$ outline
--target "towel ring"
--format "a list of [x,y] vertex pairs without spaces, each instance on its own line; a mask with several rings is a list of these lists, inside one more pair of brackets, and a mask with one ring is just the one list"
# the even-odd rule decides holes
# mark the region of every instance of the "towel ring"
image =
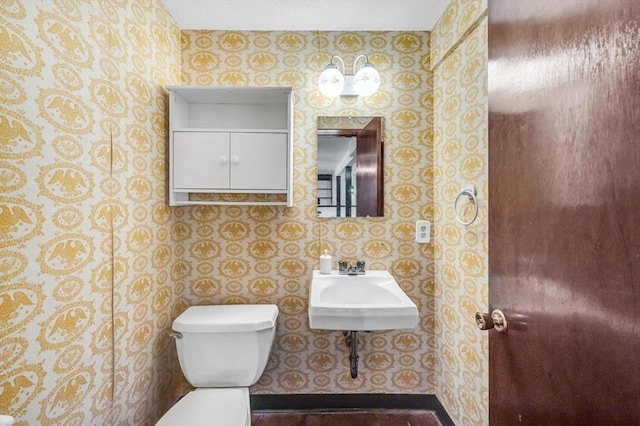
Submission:
[[[454,213],[457,220],[461,224],[466,226],[472,224],[477,219],[478,215],[478,204],[476,196],[476,191],[474,185],[468,185],[463,187],[461,191],[455,199],[454,204]],[[461,196],[465,195],[470,198],[473,202],[474,208],[474,212],[473,216],[470,221],[464,221],[460,216],[458,212],[458,202]]]

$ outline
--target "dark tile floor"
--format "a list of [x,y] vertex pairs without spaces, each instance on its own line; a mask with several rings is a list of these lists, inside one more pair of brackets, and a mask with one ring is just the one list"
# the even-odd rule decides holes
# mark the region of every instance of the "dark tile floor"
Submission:
[[313,410],[304,412],[296,411],[257,411],[252,413],[252,426],[443,426],[434,411],[422,410],[383,410],[367,409],[365,410],[341,410],[331,411]]

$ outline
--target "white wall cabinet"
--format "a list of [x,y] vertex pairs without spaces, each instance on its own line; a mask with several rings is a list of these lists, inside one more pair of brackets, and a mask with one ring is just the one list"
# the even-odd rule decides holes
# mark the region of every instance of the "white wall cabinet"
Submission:
[[[292,137],[293,113],[291,88],[232,88],[180,86],[169,86],[170,135],[169,140],[169,205],[174,206],[197,204],[271,204],[292,206]],[[239,193],[284,194],[286,201],[229,202],[225,201],[195,201],[190,198],[191,193]]]

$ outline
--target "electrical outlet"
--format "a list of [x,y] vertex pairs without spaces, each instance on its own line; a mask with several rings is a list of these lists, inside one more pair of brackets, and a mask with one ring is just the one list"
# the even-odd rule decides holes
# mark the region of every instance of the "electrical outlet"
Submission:
[[417,220],[415,227],[415,241],[418,243],[430,243],[430,237],[431,225],[429,221],[421,220]]

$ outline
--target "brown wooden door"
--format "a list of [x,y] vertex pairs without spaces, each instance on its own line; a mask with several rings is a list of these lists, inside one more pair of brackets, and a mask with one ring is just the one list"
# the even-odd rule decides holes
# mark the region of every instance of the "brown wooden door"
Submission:
[[377,148],[382,145],[382,119],[379,117],[375,117],[361,130],[357,133],[357,142],[356,193],[356,209],[358,217],[375,216],[383,216],[383,204],[382,163],[383,159],[382,150]]
[[510,324],[506,334],[489,331],[489,416],[491,425],[640,425],[640,0],[537,0],[533,1],[489,0],[489,308],[503,310]]

